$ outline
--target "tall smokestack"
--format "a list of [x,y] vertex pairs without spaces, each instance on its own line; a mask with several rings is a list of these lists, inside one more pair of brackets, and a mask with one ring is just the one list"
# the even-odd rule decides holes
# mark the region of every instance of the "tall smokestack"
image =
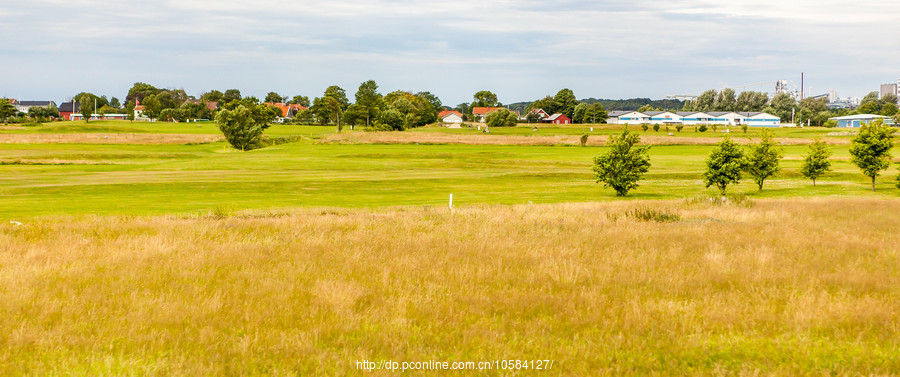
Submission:
[[801,95],[800,99],[803,100],[804,98],[804,74],[805,73],[801,72]]

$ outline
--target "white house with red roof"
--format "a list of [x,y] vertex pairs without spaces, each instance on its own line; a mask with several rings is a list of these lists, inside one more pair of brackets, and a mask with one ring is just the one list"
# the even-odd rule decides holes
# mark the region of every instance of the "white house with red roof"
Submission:
[[462,115],[460,112],[453,110],[447,110],[439,112],[438,116],[440,119],[442,124],[461,124],[463,121]]

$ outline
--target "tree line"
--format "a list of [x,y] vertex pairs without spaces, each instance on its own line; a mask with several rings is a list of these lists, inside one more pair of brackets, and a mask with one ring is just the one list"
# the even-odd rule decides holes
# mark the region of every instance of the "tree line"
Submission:
[[[703,174],[704,187],[715,186],[724,197],[728,185],[740,183],[745,173],[751,177],[761,192],[767,179],[777,176],[781,170],[780,162],[784,155],[783,151],[774,140],[772,131],[765,129],[758,144],[749,146],[749,150],[745,150],[726,135],[712,150],[706,161],[706,169]],[[620,135],[610,137],[609,150],[594,157],[592,170],[596,173],[597,182],[613,189],[617,196],[626,196],[628,192],[637,188],[639,182],[650,169],[649,146],[639,145],[640,139],[638,135],[629,131],[626,126]],[[885,124],[880,119],[862,126],[852,140],[850,150],[851,160],[871,182],[871,190],[875,191],[876,178],[891,165],[892,157],[890,152],[893,147],[896,129]],[[801,162],[800,173],[815,184],[816,180],[831,170],[831,150],[822,139],[816,139],[809,147],[809,152]],[[896,177],[900,189],[900,174]],[[582,146],[587,140],[583,137]]]

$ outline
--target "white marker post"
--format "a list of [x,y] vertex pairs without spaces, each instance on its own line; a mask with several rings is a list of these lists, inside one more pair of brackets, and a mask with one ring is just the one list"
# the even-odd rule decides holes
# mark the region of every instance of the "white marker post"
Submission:
[[449,208],[453,209],[453,194],[451,193],[449,197]]

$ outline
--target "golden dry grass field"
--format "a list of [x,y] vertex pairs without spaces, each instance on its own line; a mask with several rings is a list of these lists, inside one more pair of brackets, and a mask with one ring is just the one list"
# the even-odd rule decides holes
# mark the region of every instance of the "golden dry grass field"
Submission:
[[[32,218],[20,226],[0,223],[0,375],[136,375],[159,376],[239,375],[634,375],[832,375],[900,375],[900,200],[870,198],[792,199],[757,199],[753,205],[711,204],[703,200],[628,201],[530,205],[475,205],[461,208],[299,209],[286,212],[223,212],[206,216],[93,216]],[[415,371],[397,372],[358,370],[356,361],[491,361],[503,359],[554,361],[550,370]],[[680,216],[679,221],[644,221],[628,214],[638,207]]]

